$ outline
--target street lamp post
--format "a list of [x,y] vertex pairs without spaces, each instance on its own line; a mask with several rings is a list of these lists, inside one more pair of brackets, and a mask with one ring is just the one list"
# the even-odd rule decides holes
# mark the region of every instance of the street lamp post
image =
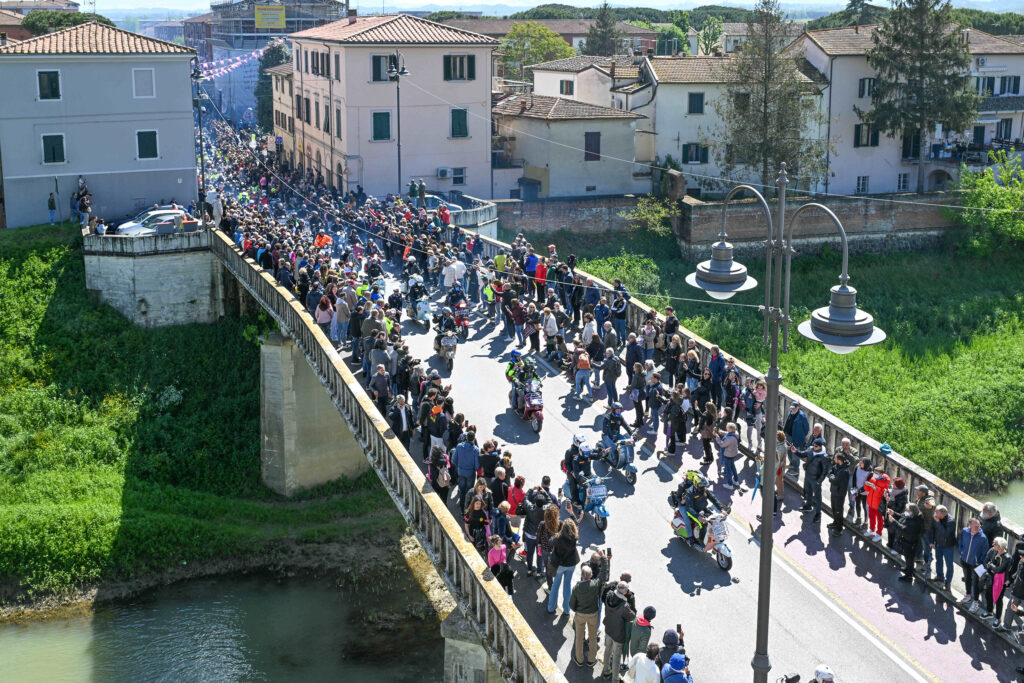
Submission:
[[406,68],[404,62],[404,58],[397,49],[394,54],[394,63],[390,64],[387,72],[388,78],[396,83],[396,115],[397,149],[397,176],[398,186],[397,196],[402,197],[402,177],[401,164],[402,160],[401,149],[401,128],[400,79],[410,73]]
[[199,137],[200,147],[200,189],[198,194],[199,202],[199,207],[201,216],[205,216],[205,202],[206,194],[205,171],[205,162],[202,117],[202,92],[199,84],[205,79],[199,66],[198,57],[194,57],[192,61],[192,67],[191,78],[195,86],[195,98],[193,103],[198,112]]
[[[885,339],[885,333],[874,325],[872,316],[856,308],[856,290],[848,285],[848,242],[843,226],[833,212],[819,203],[806,203],[794,212],[786,232],[786,189],[788,178],[784,162],[778,176],[778,204],[774,226],[771,211],[763,195],[748,185],[736,186],[725,198],[722,211],[722,228],[718,242],[712,246],[712,258],[699,264],[696,271],[686,278],[688,283],[703,290],[715,299],[727,299],[737,292],[751,289],[758,285],[743,266],[732,260],[733,246],[726,241],[726,209],[733,196],[742,191],[751,192],[761,205],[767,222],[765,304],[761,308],[764,318],[764,342],[770,346],[770,367],[766,376],[766,439],[771,438],[778,417],[779,393],[782,378],[778,366],[781,333],[781,353],[788,353],[790,290],[793,230],[801,215],[812,208],[822,211],[833,221],[839,233],[842,246],[842,271],[839,285],[832,287],[830,305],[814,311],[810,319],[797,326],[801,335],[823,344],[835,353],[850,353],[860,347],[879,343]],[[763,470],[757,623],[755,651],[752,663],[755,683],[766,683],[771,666],[768,654],[768,635],[773,544],[772,520],[775,506],[776,465],[774,448],[766,447]]]

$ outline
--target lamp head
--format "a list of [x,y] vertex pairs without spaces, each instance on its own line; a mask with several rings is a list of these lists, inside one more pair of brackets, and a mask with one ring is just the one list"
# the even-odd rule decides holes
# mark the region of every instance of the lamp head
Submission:
[[842,354],[851,353],[861,347],[880,343],[887,337],[884,331],[875,326],[871,315],[857,308],[856,303],[856,290],[845,283],[832,287],[829,306],[817,309],[812,314],[811,319],[800,324],[797,329],[802,336],[822,344],[832,352]]
[[732,257],[733,251],[733,246],[724,240],[724,233],[721,240],[712,247],[712,258],[699,264],[695,272],[686,277],[686,282],[692,286],[702,289],[711,297],[718,300],[724,300],[732,297],[735,293],[749,290],[757,286],[757,281],[753,278],[748,276],[746,267],[734,261]]

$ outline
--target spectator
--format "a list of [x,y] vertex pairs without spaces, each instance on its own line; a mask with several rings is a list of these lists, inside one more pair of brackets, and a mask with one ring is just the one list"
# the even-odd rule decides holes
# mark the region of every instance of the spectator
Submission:
[[644,358],[642,347],[639,343],[634,333],[629,333],[627,339],[623,364],[627,371],[627,382],[632,383],[636,366],[639,365],[642,367]]
[[610,347],[605,349],[605,355],[602,367],[602,381],[605,388],[609,407],[618,401],[618,392],[615,385],[621,373],[621,365],[612,348]]
[[868,509],[869,527],[868,537],[877,542],[882,541],[883,516],[878,507],[883,503],[883,497],[890,484],[890,479],[880,466],[874,468],[873,474],[864,484],[867,495],[866,504]]
[[506,499],[510,505],[509,516],[518,516],[522,514],[518,509],[520,504],[524,501],[526,493],[524,489],[525,481],[525,477],[519,476],[515,478],[513,487],[508,492]]
[[991,626],[997,627],[1003,615],[1003,596],[1006,583],[1007,571],[1010,566],[1012,558],[1007,552],[1007,544],[1005,539],[1001,537],[996,537],[993,542],[984,560],[985,574],[980,578],[984,592],[984,609],[979,610],[978,614],[983,618],[992,615]]
[[488,481],[488,486],[494,501],[500,501],[507,500],[510,488],[509,486],[506,472],[504,468],[499,466],[494,469],[494,476]]
[[514,550],[519,547],[519,536],[513,530],[508,516],[510,507],[508,501],[502,501],[497,504],[497,508],[492,521],[492,528],[493,534],[501,538],[503,542],[509,550]]
[[490,522],[490,518],[483,499],[475,496],[470,501],[469,505],[465,510],[463,518],[465,531],[468,539],[474,544],[478,551],[483,552],[487,547],[487,528]]
[[717,406],[723,406],[723,397],[722,386],[723,382],[726,378],[726,363],[725,359],[717,345],[713,345],[710,350],[710,355],[707,368],[711,373],[712,384],[711,387],[712,395],[711,399]]
[[980,514],[981,528],[987,539],[989,548],[993,545],[994,539],[1003,536],[1004,532],[1001,523],[1001,516],[995,504],[991,502],[984,503]]
[[630,629],[626,653],[627,657],[644,653],[648,648],[652,631],[652,627],[651,623],[656,615],[656,609],[652,606],[648,606],[644,608],[643,613],[637,616]]
[[460,509],[464,508],[464,502],[468,492],[473,486],[476,474],[480,467],[479,458],[479,450],[473,441],[475,434],[468,432],[466,440],[461,443],[455,448],[452,463],[456,472],[459,490],[459,505]]
[[562,604],[563,613],[567,615],[570,610],[569,600],[572,588],[571,581],[574,570],[579,561],[579,554],[576,547],[578,536],[577,527],[573,520],[569,519],[562,522],[558,533],[552,540],[551,561],[554,568],[554,577],[550,591],[547,607],[548,614],[555,614],[557,604],[559,587],[562,586],[563,599]]
[[[798,450],[806,449],[806,442],[809,429],[809,422],[805,413],[803,412],[799,401],[793,401],[783,429],[791,445]],[[799,459],[793,456],[794,451],[790,452],[788,474],[795,477],[799,475]]]
[[907,506],[909,494],[905,481],[902,477],[896,477],[893,481],[893,486],[884,495],[886,502],[887,520],[886,525],[888,529],[887,538],[887,546],[891,552],[899,554],[896,544],[900,529],[899,525],[892,522],[893,519],[899,520]]
[[[590,562],[581,568],[581,579],[573,589],[569,602],[569,607],[574,613],[573,619],[575,634],[573,658],[575,664],[580,667],[584,666],[583,652],[585,639],[589,639],[586,666],[593,666],[596,662],[598,647],[598,633],[599,625],[598,614],[601,588],[607,580],[609,566],[602,551],[598,550],[591,558]],[[595,576],[593,566],[595,559],[600,569]]]
[[538,535],[544,520],[546,509],[552,502],[548,494],[543,488],[538,486],[531,490],[520,505],[519,510],[523,516],[522,535],[525,547],[525,560],[527,565],[526,576],[533,576],[535,572],[534,563],[538,574],[542,569],[542,562],[538,552]]
[[905,510],[898,514],[893,510],[888,510],[888,517],[892,527],[896,528],[898,533],[897,537],[896,551],[902,554],[905,563],[903,573],[898,580],[902,582],[912,582],[915,563],[923,530],[923,521],[917,505],[912,503],[906,505]]
[[556,570],[553,560],[553,542],[559,530],[559,508],[553,503],[545,506],[543,522],[538,528],[537,538],[538,548],[538,555],[542,564],[547,590],[551,592],[553,580]]
[[969,605],[969,610],[973,613],[979,609],[980,577],[975,571],[984,561],[988,548],[987,538],[981,529],[981,522],[978,518],[974,517],[969,520],[969,525],[961,530],[959,537],[959,551],[961,567],[964,573],[965,595],[960,601],[962,604]]
[[716,406],[713,402],[708,401],[704,404],[705,408],[704,412],[701,416],[695,428],[701,439],[704,453],[704,457],[702,461],[702,465],[711,465],[714,461],[711,446],[712,439],[714,438],[718,413]]
[[662,668],[661,677],[662,683],[693,683],[688,666],[689,661],[686,655],[682,654],[677,654],[672,656],[671,661]]
[[487,563],[491,571],[495,578],[505,591],[510,595],[514,595],[514,585],[513,580],[514,574],[507,562],[507,547],[500,535],[495,534],[490,537],[490,547],[487,558]]
[[[1024,612],[1024,561],[1024,543],[1017,543],[1008,569],[1006,573],[1007,580],[1013,579],[1008,591],[1010,595],[1010,603],[1006,611],[1003,624],[998,630],[1009,630],[1020,612]],[[1020,636],[1017,641],[1020,642]]]
[[391,378],[383,364],[376,365],[376,373],[370,378],[369,387],[373,394],[378,409],[382,415],[387,415],[387,407],[390,397]]
[[606,638],[602,678],[618,681],[620,676],[619,666],[627,636],[626,630],[628,625],[635,619],[636,614],[627,601],[628,584],[624,581],[619,581],[614,591],[607,593],[604,601],[605,609],[604,624]]
[[855,519],[854,523],[862,530],[866,529],[868,520],[866,503],[867,497],[867,489],[864,487],[872,475],[871,459],[867,456],[860,459],[857,469],[853,473],[851,486],[853,499],[852,503],[855,509]]
[[685,654],[685,648],[683,642],[683,634],[681,630],[673,629],[668,629],[663,633],[662,644],[659,650],[657,661],[659,671],[666,665],[670,663],[672,657],[677,654]]
[[634,683],[661,683],[661,677],[660,668],[657,664],[657,659],[659,652],[659,646],[655,643],[651,643],[647,645],[646,652],[636,653],[629,662],[628,673],[632,678]]
[[935,552],[935,576],[930,582],[942,585],[943,590],[949,591],[953,575],[953,560],[954,548],[957,543],[957,535],[955,525],[945,506],[940,505],[935,508],[930,534],[927,540],[930,547]]
[[844,512],[844,504],[850,488],[850,471],[848,462],[841,451],[836,451],[828,476],[830,484],[830,503],[832,510],[833,522],[828,525],[833,534],[837,536],[841,535],[843,530]]
[[914,501],[920,512],[923,523],[921,550],[915,562],[923,564],[923,571],[925,580],[929,580],[930,574],[932,554],[930,541],[935,507],[935,500],[927,486],[922,484],[915,487],[914,494]]
[[49,195],[47,202],[49,219],[50,226],[55,225],[55,220],[56,210],[57,206],[55,196],[52,191]]
[[408,450],[411,442],[411,438],[415,424],[412,408],[406,404],[405,394],[398,394],[396,398],[396,404],[389,414],[389,421],[392,429],[397,436],[404,447]]
[[716,443],[720,448],[721,462],[724,474],[722,487],[732,490],[738,486],[743,492],[747,489],[742,486],[736,469],[735,462],[739,457],[739,442],[737,425],[733,422],[728,422],[725,431],[717,430]]
[[435,493],[447,504],[451,484],[450,462],[447,453],[439,446],[434,446],[431,450],[428,462],[428,478]]

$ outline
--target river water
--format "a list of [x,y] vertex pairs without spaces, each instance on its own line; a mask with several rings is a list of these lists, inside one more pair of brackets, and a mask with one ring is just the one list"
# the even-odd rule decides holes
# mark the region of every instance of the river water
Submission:
[[99,606],[93,612],[60,612],[48,618],[0,625],[0,678],[4,683],[158,681],[439,681],[443,679],[443,641],[436,616],[408,606],[425,604],[414,583],[385,595],[363,596],[339,589],[327,580],[298,578],[281,581],[267,577],[230,577],[190,581],[156,589],[129,601]]
[[1003,518],[1007,518],[1019,524],[1024,524],[1024,480],[1015,480],[1008,487],[997,492],[976,495],[979,501],[986,502],[990,501],[995,503],[1000,511]]

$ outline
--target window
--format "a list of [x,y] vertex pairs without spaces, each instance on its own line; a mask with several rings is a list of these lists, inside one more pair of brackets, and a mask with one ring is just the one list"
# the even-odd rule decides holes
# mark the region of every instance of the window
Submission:
[[334,57],[334,77],[336,81],[340,81],[340,54],[335,52]]
[[309,55],[308,51],[304,51],[303,53],[304,57],[304,71],[309,74]]
[[1002,76],[1000,79],[1000,94],[1007,95],[1016,95],[1020,94],[1020,76]]
[[150,68],[132,68],[133,84],[133,98],[155,98],[155,84],[154,69]]
[[704,164],[708,163],[709,153],[709,147],[697,143],[685,143],[682,150],[683,163],[698,164]]
[[336,106],[335,111],[335,134],[338,139],[342,138],[341,108]]
[[59,71],[37,71],[38,83],[38,92],[40,100],[61,100],[60,75]]
[[871,96],[875,79],[873,78],[861,78],[858,82],[858,97],[862,98]]
[[288,117],[288,124],[289,132],[294,133],[294,118],[292,117]]
[[704,93],[688,93],[688,114],[704,114]]
[[372,112],[372,134],[371,141],[391,141],[390,111],[387,111]]
[[302,119],[303,103],[303,98],[301,94],[295,96],[295,110],[293,113]]
[[326,52],[323,55],[323,71],[328,79],[331,77],[331,73],[330,54]]
[[330,134],[330,106],[327,102],[324,105],[323,131],[328,134]]
[[997,123],[996,130],[996,137],[1004,140],[1008,140],[1011,138],[1012,128],[1012,118],[1003,118]]
[[921,150],[920,135],[916,133],[912,134],[905,134],[902,139],[902,159],[919,159]]
[[750,93],[736,93],[734,96],[734,105],[737,111],[741,113],[744,113],[748,111],[750,106]]
[[295,53],[295,70],[300,72],[302,63],[301,59],[301,55],[302,49],[296,46]]
[[467,117],[468,113],[466,109],[462,108],[451,108],[450,135],[451,138],[468,138],[468,124]]
[[854,147],[877,147],[879,144],[879,134],[877,130],[873,130],[871,126],[867,124],[856,124],[854,134]]
[[857,176],[856,185],[856,193],[861,194],[868,193],[869,189],[869,176]]
[[320,114],[319,101],[318,98],[315,102],[314,110],[315,122],[314,124],[317,129],[320,129]]
[[585,186],[585,191],[588,192],[592,192],[596,191],[596,186],[594,185],[587,185],[589,186]]
[[311,122],[311,104],[310,100],[307,96],[305,99],[304,97],[305,111],[305,123],[310,124]]
[[389,80],[387,73],[389,68],[393,67],[397,69],[397,57],[394,55],[375,55],[371,56],[372,72],[371,80],[374,82],[385,82]]
[[64,146],[64,134],[53,134],[51,135],[43,135],[42,138],[43,163],[64,163],[66,160]]
[[319,66],[321,53],[315,52],[313,54],[311,73],[314,75],[319,75],[320,71]]
[[443,76],[445,81],[471,80],[475,79],[475,55],[445,55],[443,58]]
[[978,77],[978,95],[991,95],[994,93],[995,85],[995,76],[991,76],[987,77]]
[[589,161],[600,160],[600,140],[601,142],[600,132],[585,132],[585,148],[584,161]]
[[560,95],[572,96],[574,93],[574,82],[571,80],[560,80],[559,85],[559,91]]
[[154,159],[158,158],[157,131],[136,131],[137,143],[137,159]]
[[899,173],[897,180],[897,192],[904,192],[908,191],[909,183],[909,173]]
[[344,169],[343,164],[339,161],[336,166],[336,189],[343,189]]
[[452,167],[452,185],[465,185],[466,179],[466,167]]

